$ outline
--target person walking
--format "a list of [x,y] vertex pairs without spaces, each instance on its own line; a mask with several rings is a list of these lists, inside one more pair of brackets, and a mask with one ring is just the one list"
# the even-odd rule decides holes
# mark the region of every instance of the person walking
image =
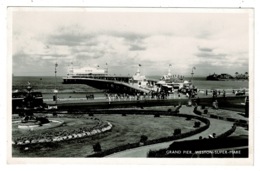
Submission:
[[110,95],[108,95],[108,99],[109,105],[111,103],[111,99]]

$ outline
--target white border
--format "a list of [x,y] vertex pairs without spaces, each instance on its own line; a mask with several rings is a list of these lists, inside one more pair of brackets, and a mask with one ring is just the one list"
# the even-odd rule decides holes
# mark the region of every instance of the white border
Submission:
[[[48,1],[30,1],[26,0],[22,1],[14,1],[14,0],[1,5],[1,10],[0,16],[2,16],[0,21],[4,23],[3,31],[0,32],[2,33],[6,31],[5,27],[6,19],[6,7],[9,6],[62,6],[95,6],[101,6],[112,7],[116,6],[147,7],[147,6],[152,7],[228,7],[237,8],[242,7],[251,8],[255,8],[255,15],[258,16],[257,5],[254,0],[234,0],[230,1],[226,0],[222,1],[218,0],[217,2],[213,1],[209,2],[203,1],[192,3],[192,0],[188,1],[177,1],[173,2],[167,1],[150,1],[145,3],[141,1],[133,1],[130,3],[126,3],[126,1],[121,2],[115,1],[100,1],[92,2],[87,0],[78,1],[80,0],[72,1],[66,1],[66,3],[59,1],[55,1],[55,2],[47,0]],[[1,66],[1,74],[3,82],[3,90],[8,83],[6,81],[6,70],[7,72],[6,65]],[[6,98],[2,98],[0,104],[1,110],[5,111],[0,113],[6,113]],[[254,119],[255,123],[255,128],[253,128],[256,135],[256,130],[258,130],[258,126],[257,121],[259,121],[259,116],[257,116],[257,110],[255,110],[255,115]],[[92,163],[100,164],[100,159],[94,159],[89,161]],[[258,56],[259,52],[255,49],[255,61],[258,65],[257,55]],[[148,164],[155,163],[159,164],[157,159],[155,160],[150,160]],[[5,123],[6,119],[6,115],[2,115],[0,119]],[[256,46],[258,39],[259,35],[256,31],[255,35]],[[0,156],[5,158],[3,163],[7,163],[4,154],[6,153],[1,153]],[[121,159],[116,161],[116,164],[123,164]],[[76,161],[82,160],[82,162],[86,163],[86,159],[75,159]],[[129,164],[135,159],[127,159],[127,163]],[[257,138],[258,136],[255,136],[255,144],[259,144]],[[61,162],[52,160],[51,163],[55,164]],[[6,141],[0,146],[2,147],[6,147]],[[255,26],[255,30],[259,30],[256,22]],[[1,44],[6,44],[5,40],[1,40]],[[258,87],[258,80],[255,80],[256,84],[257,85],[253,87]],[[104,163],[111,164],[111,162],[104,160]],[[257,72],[259,68],[255,67],[255,75]],[[242,168],[234,167],[233,169],[239,170]],[[5,58],[2,60],[4,65],[6,62]],[[259,151],[256,145],[254,151]],[[255,168],[260,166],[255,162]],[[172,158],[169,162],[168,164],[172,163]],[[19,167],[19,170],[25,168],[23,167]],[[255,93],[257,94],[258,90],[256,88]],[[255,102],[257,104],[258,99],[255,99]],[[252,64],[250,61],[251,66],[254,65],[252,60]],[[5,137],[5,133],[0,137]],[[6,56],[6,53],[4,52],[3,56]],[[4,152],[5,148],[0,151]],[[255,153],[255,157],[257,157],[257,153]],[[4,94],[6,97],[6,90]],[[200,164],[205,163],[201,161]],[[189,167],[188,167],[188,169],[194,169]],[[255,94],[255,98],[258,96]],[[181,164],[187,164],[187,162]],[[181,169],[185,169],[182,166]],[[249,168],[243,168],[243,170]],[[74,159],[69,160],[74,161]],[[257,22],[257,19],[254,20]],[[209,164],[208,161],[206,163]],[[216,168],[219,170],[220,168]],[[133,163],[138,164],[134,162]]]

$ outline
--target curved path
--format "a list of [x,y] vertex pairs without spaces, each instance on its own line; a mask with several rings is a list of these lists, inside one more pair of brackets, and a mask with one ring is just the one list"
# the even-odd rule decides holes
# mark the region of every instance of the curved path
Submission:
[[[149,150],[157,150],[165,148],[168,148],[169,146],[173,141],[169,141],[171,142],[167,142],[155,144],[139,147],[132,149],[127,150],[116,153],[106,156],[105,157],[121,158],[124,157],[132,157],[130,158],[137,157],[143,158],[147,157],[147,152],[148,154]],[[182,139],[176,141],[190,140],[195,139],[199,139],[200,136],[204,137],[208,137],[209,134],[216,133],[216,135],[218,135],[224,133],[224,132],[229,130],[233,125],[233,124],[234,123],[210,118],[206,118],[210,120],[210,124],[211,123],[209,128],[201,133]],[[181,113],[187,113],[191,114],[193,112],[189,111],[194,109],[192,108],[186,108],[182,110],[181,109]]]

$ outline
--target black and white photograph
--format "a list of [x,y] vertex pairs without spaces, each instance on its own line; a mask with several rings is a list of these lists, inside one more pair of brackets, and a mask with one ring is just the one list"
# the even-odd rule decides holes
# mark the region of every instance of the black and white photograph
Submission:
[[12,160],[43,158],[78,158],[91,159],[103,158],[116,159],[120,158],[181,160],[218,159],[224,163],[231,159],[251,163],[253,155],[253,96],[253,23],[253,9],[183,8],[127,8],[41,7],[9,7],[8,12],[8,25],[10,29],[8,36],[10,73],[10,111],[8,115],[10,122],[10,156]]

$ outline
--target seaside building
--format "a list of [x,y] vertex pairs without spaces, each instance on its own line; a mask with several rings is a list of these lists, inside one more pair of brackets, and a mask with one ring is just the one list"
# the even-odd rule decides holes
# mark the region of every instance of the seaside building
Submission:
[[79,68],[73,68],[73,66],[70,66],[68,70],[67,78],[71,77],[74,78],[92,78],[99,77],[97,78],[109,76],[108,75],[107,69],[103,69],[98,67],[88,67],[90,66]]

